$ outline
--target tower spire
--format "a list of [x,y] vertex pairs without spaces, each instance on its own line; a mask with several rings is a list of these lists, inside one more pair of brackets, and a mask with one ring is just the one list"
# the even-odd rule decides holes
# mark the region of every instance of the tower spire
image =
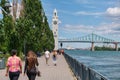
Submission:
[[54,46],[54,50],[58,50],[58,20],[57,11],[58,10],[54,9],[53,14],[52,25],[53,29],[54,41],[55,41]]

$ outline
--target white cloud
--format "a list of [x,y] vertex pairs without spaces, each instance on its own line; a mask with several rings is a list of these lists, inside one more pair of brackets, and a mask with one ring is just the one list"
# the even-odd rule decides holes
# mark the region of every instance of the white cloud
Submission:
[[[63,30],[66,32],[70,32],[75,33],[73,32],[77,33],[75,32],[79,33],[82,33],[89,34],[93,32],[100,35],[105,35],[116,36],[120,36],[120,24],[118,23],[112,22],[114,23],[106,24],[105,23],[98,26],[93,26],[79,25],[68,25],[68,24],[64,26]],[[74,26],[74,27],[73,28],[73,26]]]
[[108,8],[106,12],[108,15],[113,16],[120,16],[120,8],[119,7],[116,7],[112,8]]
[[95,15],[99,16],[97,15],[103,15],[105,13],[99,12],[90,12],[81,11],[74,13],[77,15],[90,15],[97,16]]
[[66,24],[63,28],[64,31],[68,33],[72,32],[72,34],[77,33],[84,33],[89,34],[87,33],[92,33],[95,28],[92,26],[79,25],[72,25]]
[[[118,30],[120,26],[120,24],[118,23],[113,22],[109,24],[103,24],[97,27],[96,30],[98,32],[102,34],[108,34],[108,35],[110,34],[117,35],[113,33],[116,32],[118,32]],[[119,31],[120,33],[120,30]]]
[[[94,4],[98,5],[115,5],[117,1],[118,0],[110,0],[112,1],[108,0],[110,1],[104,0],[100,1],[102,0],[73,0],[77,3],[82,4],[87,4],[96,5]],[[108,4],[106,4],[106,3],[107,3]]]
[[120,7],[116,7],[112,8],[108,8],[106,11],[106,13],[107,17],[114,21],[118,21],[119,23],[120,17]]

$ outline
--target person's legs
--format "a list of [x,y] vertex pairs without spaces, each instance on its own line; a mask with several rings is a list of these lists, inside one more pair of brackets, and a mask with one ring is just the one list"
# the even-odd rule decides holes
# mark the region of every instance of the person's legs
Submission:
[[50,58],[46,58],[46,64],[48,64],[48,59]]
[[11,72],[9,72],[9,76],[10,80],[13,80],[13,73]]
[[20,73],[20,71],[18,71],[14,73],[14,75],[13,80],[18,80]]
[[31,75],[28,71],[27,73],[27,76],[29,80],[31,79]]
[[28,72],[27,73],[28,79],[31,80],[35,80],[36,76],[36,74]]
[[47,58],[45,58],[46,60],[46,65],[47,63]]
[[18,80],[19,76],[15,76],[14,75],[13,80]]
[[53,62],[54,66],[58,65],[56,63],[56,57],[53,57]]
[[20,73],[19,71],[15,72],[9,72],[9,74],[10,80],[18,80]]
[[35,80],[36,76],[36,74],[32,74],[31,76],[31,80]]

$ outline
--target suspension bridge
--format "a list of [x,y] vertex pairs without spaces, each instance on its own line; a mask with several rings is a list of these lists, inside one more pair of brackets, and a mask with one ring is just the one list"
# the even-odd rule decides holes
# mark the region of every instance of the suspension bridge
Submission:
[[59,39],[58,42],[61,43],[67,43],[71,42],[69,43],[76,42],[87,43],[91,43],[91,50],[94,51],[94,43],[110,43],[115,45],[115,48],[117,52],[118,50],[118,44],[120,44],[120,42],[118,42],[112,39],[106,38],[96,34],[92,33],[93,34],[89,34],[85,36],[75,38],[69,39]]

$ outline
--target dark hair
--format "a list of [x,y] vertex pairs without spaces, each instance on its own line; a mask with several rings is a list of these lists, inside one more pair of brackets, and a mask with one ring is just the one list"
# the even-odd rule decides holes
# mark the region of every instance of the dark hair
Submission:
[[15,56],[13,55],[17,54],[17,50],[13,49],[11,51],[11,56]]

